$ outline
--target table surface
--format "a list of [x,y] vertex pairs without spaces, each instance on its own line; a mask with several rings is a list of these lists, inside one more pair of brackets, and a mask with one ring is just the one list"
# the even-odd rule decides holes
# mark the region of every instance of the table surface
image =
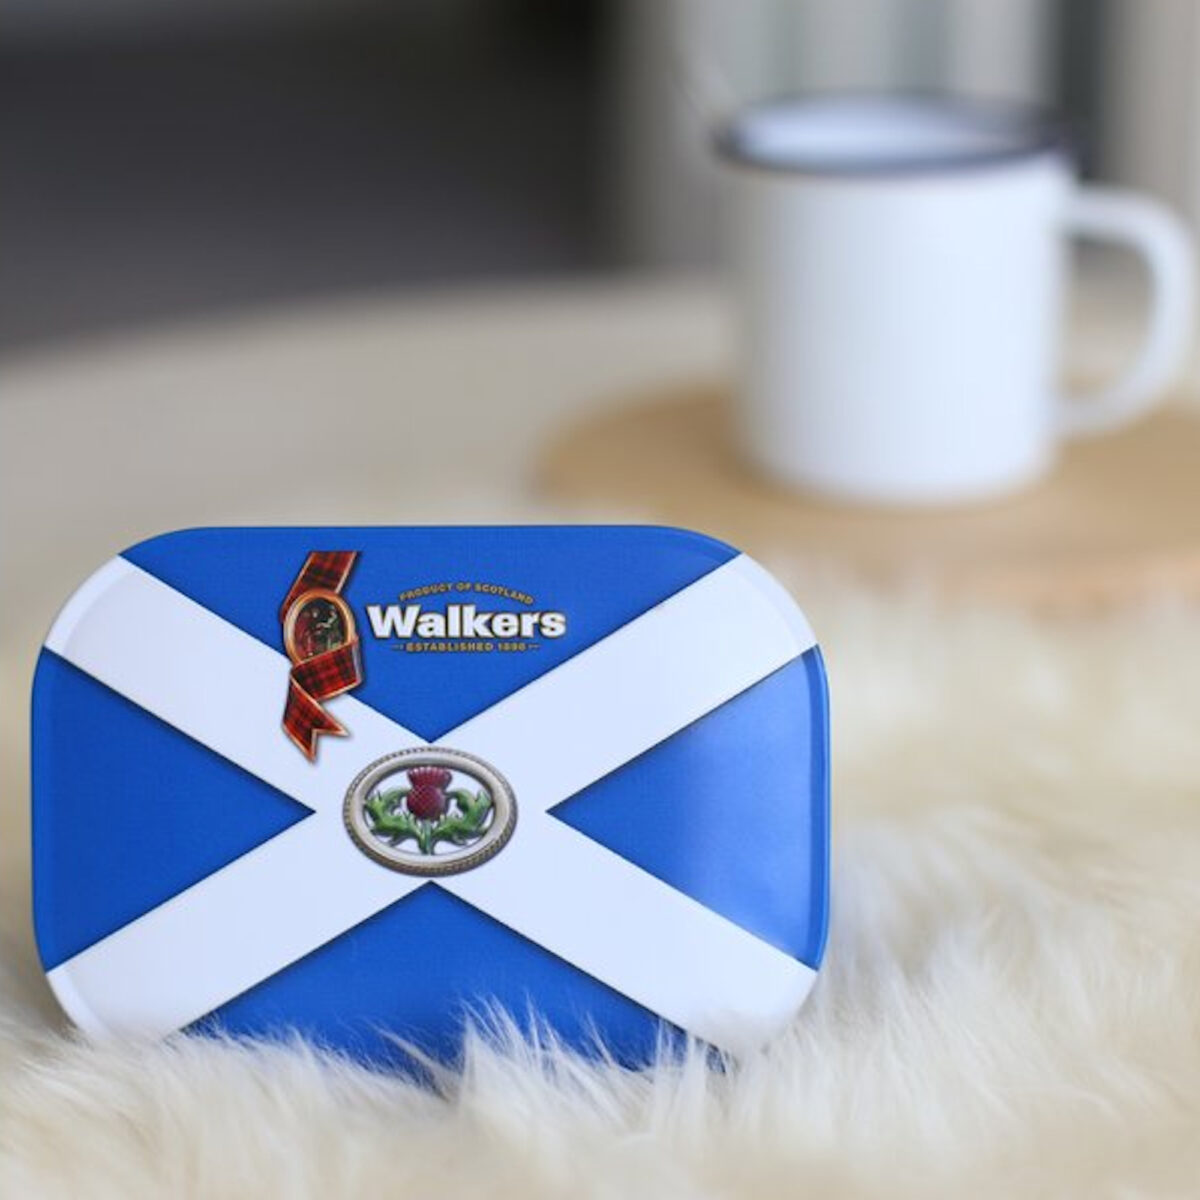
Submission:
[[620,283],[368,299],[239,316],[225,321],[66,347],[5,361],[0,452],[3,534],[0,550],[6,599],[43,624],[53,615],[54,603],[100,562],[129,543],[171,528],[210,523],[494,521],[526,511],[532,462],[548,429],[655,381],[720,374],[728,357],[727,324],[718,294],[705,283]]
[[[5,358],[0,449],[0,562],[8,608],[44,628],[60,599],[101,560],[136,540],[171,528],[210,523],[492,521],[545,512],[530,486],[539,452],[555,432],[582,418],[661,387],[719,379],[729,374],[730,324],[723,294],[708,278],[674,280],[620,280],[478,291],[368,297],[257,313]],[[1085,373],[1107,371],[1136,337],[1136,295],[1121,276],[1096,275],[1079,293],[1069,359]],[[1200,396],[1200,372],[1193,362],[1183,390],[1186,397]]]
[[751,471],[732,447],[733,405],[728,387],[693,384],[631,398],[627,406],[582,419],[552,439],[540,465],[540,479],[552,496],[586,514],[619,504],[647,520],[702,529],[769,564],[786,564],[807,576],[831,574],[874,588],[918,588],[953,604],[973,600],[1066,616],[1108,610],[1169,593],[1200,599],[1200,416],[1167,408],[1112,434],[1066,443],[1049,475],[1020,491],[968,505],[900,508],[836,504],[774,485]]

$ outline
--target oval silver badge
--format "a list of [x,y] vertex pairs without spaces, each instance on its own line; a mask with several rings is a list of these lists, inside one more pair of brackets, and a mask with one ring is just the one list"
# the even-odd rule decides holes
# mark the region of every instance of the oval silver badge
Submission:
[[494,856],[512,836],[518,808],[510,784],[490,764],[470,754],[443,747],[430,747],[393,753],[371,763],[351,782],[344,804],[344,822],[352,839],[372,859],[394,870],[416,875],[437,876],[470,870]]

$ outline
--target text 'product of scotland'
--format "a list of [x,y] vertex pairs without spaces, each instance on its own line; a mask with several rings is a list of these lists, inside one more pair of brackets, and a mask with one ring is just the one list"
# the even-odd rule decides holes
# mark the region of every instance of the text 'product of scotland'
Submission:
[[397,1034],[444,1058],[456,1054],[467,1019],[503,1008],[521,1025],[536,1019],[579,1048],[602,1042],[624,1062],[645,1061],[664,1030],[680,1030],[737,1055],[754,1049],[789,1024],[810,987],[823,952],[828,913],[828,713],[824,668],[807,621],[783,588],[753,560],[701,534],[655,527],[200,529],[140,543],[98,570],[68,602],[48,634],[34,683],[33,827],[36,934],[48,978],[67,1013],[89,1034],[163,1035],[187,1029],[275,1035],[294,1030],[370,1061],[395,1059]]

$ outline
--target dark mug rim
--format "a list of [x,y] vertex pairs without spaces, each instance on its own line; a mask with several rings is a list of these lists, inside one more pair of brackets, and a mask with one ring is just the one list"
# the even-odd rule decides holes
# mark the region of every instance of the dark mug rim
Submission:
[[[718,156],[734,167],[755,169],[783,175],[863,178],[941,174],[1004,166],[1045,155],[1072,156],[1076,142],[1066,121],[1051,108],[1024,101],[965,97],[957,94],[922,90],[859,90],[855,89],[788,93],[750,104],[719,123],[712,133],[712,144]],[[822,158],[819,154],[777,155],[757,151],[748,145],[748,124],[756,117],[776,111],[814,111],[824,106],[882,105],[923,109],[961,117],[984,133],[1006,133],[1006,144],[965,147],[958,151],[898,155],[881,152],[854,160]]]

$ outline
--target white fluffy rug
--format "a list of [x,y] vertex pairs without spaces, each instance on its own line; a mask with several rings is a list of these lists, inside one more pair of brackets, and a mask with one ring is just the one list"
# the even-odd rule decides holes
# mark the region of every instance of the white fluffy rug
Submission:
[[[318,1057],[299,1046],[249,1047],[182,1039],[163,1045],[91,1049],[63,1030],[39,975],[28,929],[24,791],[8,776],[0,990],[0,1194],[7,1196],[600,1196],[1195,1195],[1200,1186],[1200,614],[1178,605],[1058,625],[982,611],[940,613],[921,599],[885,599],[792,578],[828,653],[835,713],[835,896],[829,956],[816,990],[791,1032],[762,1057],[717,1074],[698,1058],[636,1075],[524,1046],[470,1046],[464,1072],[438,1076],[435,1090]],[[25,714],[8,698],[6,745],[21,737]]]

